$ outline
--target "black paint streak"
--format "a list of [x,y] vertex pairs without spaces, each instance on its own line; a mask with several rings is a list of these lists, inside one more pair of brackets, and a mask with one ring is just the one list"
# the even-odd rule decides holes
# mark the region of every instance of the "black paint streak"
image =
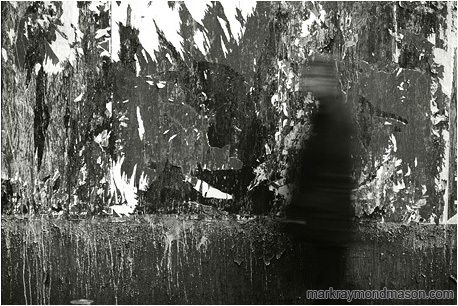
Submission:
[[37,77],[36,88],[36,103],[34,109],[34,141],[35,151],[37,155],[37,168],[39,172],[42,162],[43,154],[44,154],[46,130],[49,124],[49,119],[50,117],[48,107],[45,102],[46,80],[46,75],[43,70],[42,67],[39,72]]
[[373,104],[363,97],[360,97],[358,102],[361,106],[361,109],[360,114],[367,112],[369,116],[372,116],[395,121],[404,124],[402,125],[406,125],[408,124],[408,120],[400,116],[393,113],[387,112],[386,112],[375,106]]

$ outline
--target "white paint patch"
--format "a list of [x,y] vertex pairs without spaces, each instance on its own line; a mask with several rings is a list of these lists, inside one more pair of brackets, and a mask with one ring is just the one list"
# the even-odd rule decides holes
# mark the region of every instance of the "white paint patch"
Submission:
[[396,193],[398,193],[400,190],[405,189],[405,184],[403,180],[399,181],[401,182],[396,182],[393,187],[393,191]]
[[107,116],[107,117],[111,118],[112,114],[112,102],[108,102],[107,104],[106,102],[106,109],[105,113]]
[[173,64],[174,61],[172,59],[169,53],[168,54],[167,52],[166,57],[170,64]]
[[125,204],[133,211],[137,204],[137,189],[134,183],[136,173],[137,165],[134,166],[130,180],[127,177],[126,173],[121,171],[121,168],[124,161],[125,156],[123,156],[116,161],[117,162],[112,162],[112,166],[110,172],[110,183],[111,201],[118,205],[118,191],[121,197],[121,204]]
[[37,76],[41,68],[42,67],[40,63],[36,63],[34,67],[34,71]]
[[108,147],[110,134],[111,134],[111,131],[105,130],[104,129],[101,133],[96,136],[95,136],[94,140],[103,150],[103,147]]
[[[211,198],[229,200],[233,198],[232,195],[223,192],[218,189],[213,187],[206,182],[196,178],[195,177],[187,176],[184,181],[191,183],[192,184],[194,189],[201,193],[204,198]],[[193,182],[197,182],[195,184],[195,186]]]
[[75,102],[77,103],[81,101],[83,97],[83,93],[82,92],[79,96],[74,99],[74,103]]
[[274,94],[271,98],[271,103],[274,107],[275,106],[278,104],[275,102],[279,101],[279,96],[278,94]]
[[282,102],[282,107],[283,113],[286,117],[290,117],[289,116],[287,109],[287,104],[286,102]]
[[390,139],[391,142],[393,147],[393,151],[396,152],[397,152],[397,142],[395,137],[394,134],[391,134]]
[[241,11],[242,17],[245,21],[250,16],[251,16],[256,6],[256,1],[240,1],[224,0],[219,2],[224,9],[224,11],[229,24],[229,27],[233,36],[237,43],[239,42],[245,31],[245,28],[236,17],[237,15],[237,7]]
[[88,10],[89,10],[98,14],[100,14],[99,6],[105,6],[105,9],[107,9],[106,6],[109,5],[110,2],[108,1],[90,1],[90,5],[88,6]]
[[253,171],[255,175],[255,177],[248,187],[247,190],[249,191],[253,189],[253,188],[257,186],[263,181],[267,180],[266,165],[265,163],[262,163],[256,167]]
[[113,28],[112,41],[112,57],[113,61],[119,61],[120,44],[119,29],[119,22],[126,26],[127,20],[127,9],[129,5],[131,9],[131,26],[139,30],[138,38],[143,47],[153,60],[156,61],[155,52],[159,50],[159,38],[157,32],[156,25],[164,34],[180,55],[183,56],[183,46],[182,48],[183,39],[179,34],[181,20],[179,16],[179,12],[178,7],[170,8],[167,1],[160,0],[151,2],[141,1],[122,1],[119,6],[114,2],[112,6],[112,24]]
[[201,25],[203,25],[203,23],[202,22],[208,10],[208,7],[211,7],[212,5],[211,1],[192,1],[186,0],[188,1],[184,1],[184,4],[188,10],[190,14],[195,21]]
[[132,207],[126,204],[121,204],[123,205],[113,205],[109,207],[109,214],[117,216],[117,217],[128,216],[134,212],[135,207]]
[[301,119],[301,118],[305,117],[305,114],[304,110],[300,109],[302,110],[297,111],[296,116],[297,119]]
[[119,61],[120,43],[119,22],[122,22],[125,26],[125,19],[126,11],[122,9],[126,9],[128,8],[121,3],[120,7],[116,2],[113,1],[111,11],[111,24],[112,28],[111,39],[111,57],[113,61]]
[[7,51],[3,48],[1,49],[2,55],[2,57],[5,62],[7,62],[8,58]]
[[310,35],[311,34],[310,30],[311,30],[312,25],[318,21],[324,22],[326,12],[322,9],[320,4],[317,5],[321,8],[320,9],[318,17],[315,12],[311,11],[308,19],[304,21],[303,22],[301,26],[301,32],[300,36],[302,37],[306,37]]
[[[60,18],[63,25],[58,27],[60,33],[56,31],[56,40],[51,43],[52,44],[45,43],[46,54],[43,65],[44,71],[49,74],[57,74],[63,70],[63,63],[68,60],[69,60],[72,54],[72,53],[76,51],[69,46],[75,42],[75,32],[74,28],[76,28],[78,33],[81,33],[77,28],[78,27],[79,10],[76,1],[65,1],[61,3],[63,12]],[[70,64],[74,66],[75,57],[73,56]]]
[[139,125],[138,129],[140,140],[144,141],[143,140],[145,131],[142,118],[141,117],[140,109],[138,105],[137,108],[137,115],[138,127]]
[[403,176],[407,177],[411,175],[411,169],[408,165],[407,168],[408,166],[408,170],[407,173]]
[[225,45],[222,36],[221,39],[221,45],[224,56],[225,57],[227,56],[228,52],[228,51]]
[[100,29],[96,31],[94,39],[95,38],[96,40],[104,37],[110,37],[109,31],[110,33],[110,27],[108,27],[104,29]]
[[204,33],[199,29],[194,33],[194,42],[197,47],[203,55],[207,55],[208,49],[208,40],[206,34]]
[[168,142],[170,142],[178,135],[176,134],[172,135],[169,139]]
[[384,182],[383,183],[383,179],[385,172],[384,166],[382,166],[377,170],[376,175],[376,180],[375,197],[376,207],[380,207],[381,205],[381,195],[383,186],[382,186]]
[[284,197],[285,200],[289,201],[291,197],[290,191],[288,185],[283,185],[276,189],[276,194],[278,194]]
[[223,30],[225,36],[227,40],[230,40],[230,37],[226,23],[226,21],[221,18],[217,16],[217,19],[220,25]]
[[427,191],[427,189],[426,185],[422,184],[421,187],[422,185],[422,195],[425,195]]
[[135,53],[134,57],[136,68],[136,76],[139,77],[140,75],[141,69],[137,55]]
[[[456,2],[446,2],[447,8],[447,15],[446,19],[447,23],[446,28],[440,27],[440,30],[428,37],[429,41],[435,44],[436,36],[437,35],[444,40],[445,49],[439,48],[435,48],[433,51],[435,64],[442,66],[444,70],[443,77],[438,79],[440,85],[443,93],[447,96],[447,104],[450,105],[452,98],[452,90],[454,78],[454,73],[456,69],[455,63],[457,46],[457,35],[456,31],[457,27],[456,8]],[[447,187],[448,177],[450,153],[450,143],[448,131],[442,132],[441,136],[433,125],[432,131],[437,137],[441,137],[444,141],[444,150],[445,154],[439,174],[439,178],[434,178],[446,183],[444,187],[443,184],[436,184],[438,187],[437,191],[443,191],[443,198],[445,203],[441,222],[446,223],[448,219],[448,214],[449,200]],[[437,108],[437,105],[432,104],[432,114],[436,113],[433,107]],[[432,97],[436,89],[431,86]],[[436,122],[441,120],[436,118]],[[433,116],[431,118],[434,124]]]
[[[8,30],[7,33],[11,46],[12,45],[15,43],[16,34],[14,29],[12,28]],[[11,1],[10,3],[12,3]]]
[[266,142],[265,145],[266,155],[270,155],[271,154],[271,150],[268,144]]
[[138,189],[144,191],[146,191],[148,186],[148,181],[149,181],[147,176],[143,171],[139,179],[139,185]]
[[288,122],[288,119],[284,119],[282,125],[283,128],[287,126]]
[[447,224],[457,224],[457,214],[454,215],[454,216],[449,219],[448,218]]

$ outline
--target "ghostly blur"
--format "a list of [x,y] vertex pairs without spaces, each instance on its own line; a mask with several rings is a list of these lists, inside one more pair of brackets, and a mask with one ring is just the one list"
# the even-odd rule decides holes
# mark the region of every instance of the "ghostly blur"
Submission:
[[313,117],[310,137],[305,140],[303,149],[298,158],[300,166],[295,190],[291,203],[287,208],[285,224],[286,231],[302,242],[316,244],[316,264],[317,270],[316,285],[317,289],[340,288],[345,271],[345,254],[350,239],[351,213],[351,192],[352,188],[351,173],[351,146],[350,137],[352,133],[352,127],[348,107],[344,104],[336,71],[336,62],[331,58],[323,58],[314,61],[302,69],[300,90],[312,93],[315,98],[319,103],[318,109]]

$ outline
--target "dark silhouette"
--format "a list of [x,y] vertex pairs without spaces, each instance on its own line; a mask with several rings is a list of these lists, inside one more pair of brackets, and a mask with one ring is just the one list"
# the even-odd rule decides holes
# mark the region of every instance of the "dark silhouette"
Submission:
[[[316,246],[316,261],[317,275],[315,281],[316,289],[326,290],[330,288],[341,289],[342,281],[345,270],[345,253],[350,239],[351,213],[351,192],[352,188],[351,171],[351,141],[352,127],[348,107],[344,104],[337,77],[335,75],[335,61],[327,59],[313,62],[303,70],[301,81],[301,89],[312,93],[319,102],[318,110],[313,117],[311,135],[305,142],[299,157],[300,168],[292,201],[286,210],[285,230],[302,242],[311,243]],[[326,303],[337,303],[339,300],[327,300]]]

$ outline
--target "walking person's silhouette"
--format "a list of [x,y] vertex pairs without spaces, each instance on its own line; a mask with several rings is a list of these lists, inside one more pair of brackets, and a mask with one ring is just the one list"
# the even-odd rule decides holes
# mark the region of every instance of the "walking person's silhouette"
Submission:
[[[350,237],[351,215],[351,192],[352,188],[351,173],[351,141],[352,127],[348,107],[344,104],[335,71],[335,63],[332,59],[311,62],[303,71],[301,82],[301,90],[312,92],[319,103],[318,109],[312,119],[311,136],[306,140],[299,156],[299,172],[293,197],[286,213],[286,231],[292,234],[301,241],[314,244],[316,248],[316,264],[318,272],[315,281],[316,289],[325,290],[331,288],[340,290],[345,270],[345,254]],[[326,303],[335,303],[340,301],[327,299]]]

